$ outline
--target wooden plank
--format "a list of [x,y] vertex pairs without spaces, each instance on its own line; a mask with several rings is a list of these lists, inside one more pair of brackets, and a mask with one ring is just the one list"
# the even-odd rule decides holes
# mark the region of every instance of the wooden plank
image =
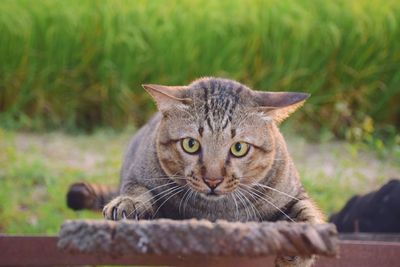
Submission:
[[355,233],[340,233],[338,237],[342,240],[351,240],[370,241],[374,241],[395,242],[400,242],[400,234],[377,233],[372,233],[359,232]]
[[121,257],[104,255],[88,254],[71,254],[57,249],[58,236],[0,236],[0,266],[70,266],[93,265],[130,265],[153,266],[207,266],[211,267],[228,266],[248,266],[263,267],[272,265],[274,257],[251,258],[239,257],[186,257],[178,256],[138,255],[125,256]]
[[[71,254],[57,249],[58,236],[16,236],[0,235],[0,266],[71,266],[94,265],[131,265],[154,266],[207,266],[211,267],[230,266],[238,266],[259,267],[272,266],[274,257],[251,258],[239,257],[193,257],[169,256],[147,255],[134,255],[119,257],[112,257],[108,255],[84,254]],[[340,243],[340,256],[336,258],[319,257],[315,267],[370,267],[374,266],[385,267],[399,266],[400,243],[394,242],[361,241],[355,240],[351,241],[343,240]]]
[[400,242],[378,242],[374,241],[342,240],[340,242],[340,254],[338,258],[331,258],[321,257],[315,266],[318,267],[373,267],[377,266],[382,267],[389,267],[400,266],[399,258],[400,252]]

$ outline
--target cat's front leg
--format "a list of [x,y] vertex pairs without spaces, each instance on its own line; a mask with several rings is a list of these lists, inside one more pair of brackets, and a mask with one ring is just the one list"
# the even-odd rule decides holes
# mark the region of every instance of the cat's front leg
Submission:
[[[311,199],[307,196],[294,204],[290,210],[289,215],[292,219],[298,222],[307,222],[313,224],[324,223],[325,219],[322,213]],[[307,257],[293,256],[284,256],[282,257],[278,257],[275,262],[275,267],[308,267],[312,266],[315,261],[316,257],[314,256]]]
[[153,200],[152,202],[153,197],[152,193],[147,189],[143,187],[139,186],[130,192],[119,196],[110,201],[103,209],[103,214],[106,219],[115,221],[123,219],[148,219],[153,217],[154,211]]

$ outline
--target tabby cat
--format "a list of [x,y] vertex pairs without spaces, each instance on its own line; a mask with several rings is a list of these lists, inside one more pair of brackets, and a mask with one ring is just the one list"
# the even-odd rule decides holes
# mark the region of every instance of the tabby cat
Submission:
[[[288,152],[284,139],[277,126],[294,111],[302,105],[309,95],[304,93],[284,92],[268,92],[254,91],[236,81],[217,78],[202,78],[186,86],[143,85],[157,103],[159,112],[144,126],[135,135],[128,148],[122,168],[120,190],[119,194],[106,205],[103,210],[104,217],[110,220],[163,218],[182,219],[193,218],[214,220],[221,219],[232,221],[306,221],[312,223],[323,223],[323,216],[305,191],[300,181],[298,173]],[[277,266],[311,266],[313,258],[283,257],[276,261]]]

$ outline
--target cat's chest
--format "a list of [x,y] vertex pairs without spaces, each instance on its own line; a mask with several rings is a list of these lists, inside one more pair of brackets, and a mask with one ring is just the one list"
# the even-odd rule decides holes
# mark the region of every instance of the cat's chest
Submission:
[[259,221],[263,220],[261,213],[250,206],[240,205],[232,201],[233,203],[221,201],[206,202],[200,197],[196,197],[192,196],[193,198],[184,197],[171,199],[163,205],[160,217],[175,219],[206,219],[212,221],[220,220],[237,221]]

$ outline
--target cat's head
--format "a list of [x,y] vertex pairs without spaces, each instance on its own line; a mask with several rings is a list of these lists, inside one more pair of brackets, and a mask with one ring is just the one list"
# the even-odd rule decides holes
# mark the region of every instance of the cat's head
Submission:
[[161,165],[167,175],[177,183],[200,193],[204,198],[216,200],[236,191],[239,186],[249,186],[265,178],[273,163],[275,154],[277,125],[303,104],[309,95],[304,93],[254,91],[239,83],[231,80],[215,78],[204,78],[194,81],[191,85],[174,87],[157,85],[144,85],[144,87],[156,101],[159,111],[164,115],[158,129],[157,153]]

